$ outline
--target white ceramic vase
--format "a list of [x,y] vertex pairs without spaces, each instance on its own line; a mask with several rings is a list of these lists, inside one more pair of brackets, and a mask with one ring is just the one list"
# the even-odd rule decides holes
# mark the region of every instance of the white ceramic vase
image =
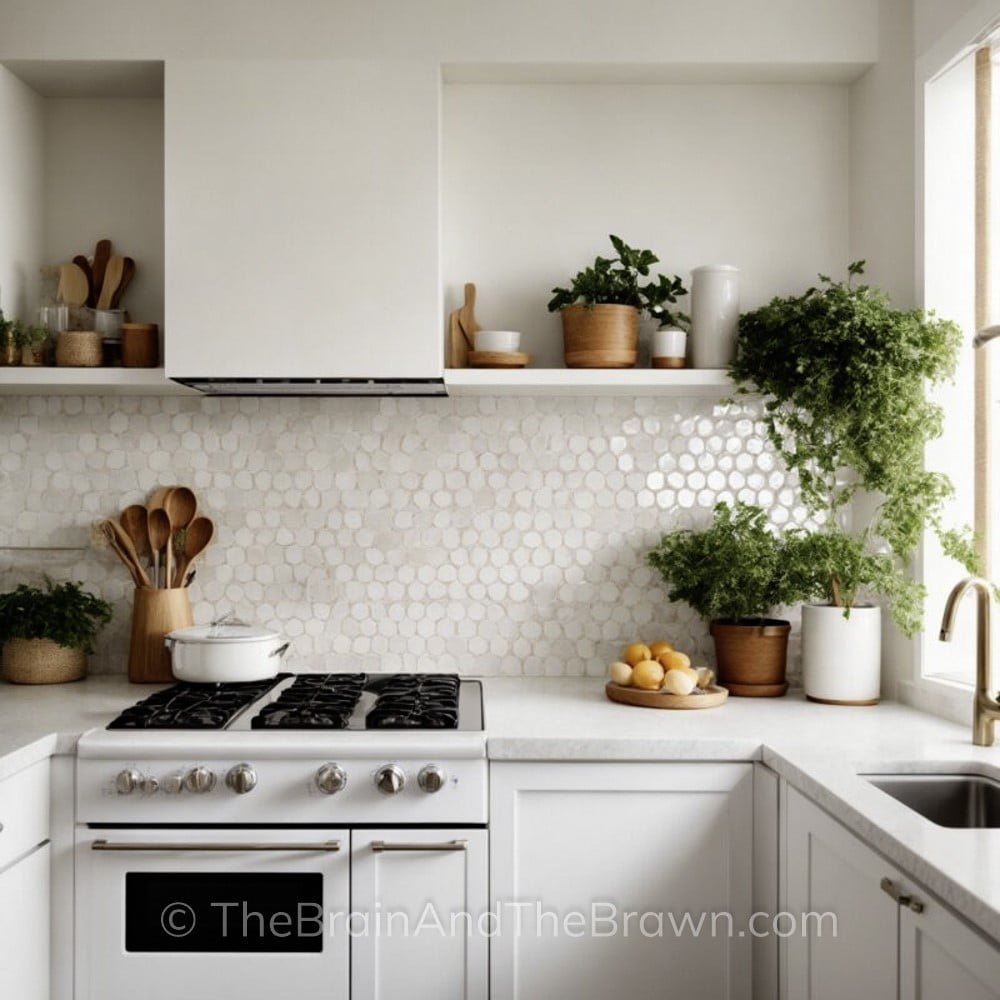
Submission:
[[737,330],[740,309],[739,300],[740,270],[728,265],[705,265],[692,270],[690,355],[692,368],[723,369],[735,358]]
[[850,616],[845,618],[843,608],[826,605],[807,604],[802,606],[802,629],[801,642],[803,683],[806,696],[811,700],[825,703],[851,705],[870,705],[878,703],[880,695],[881,640],[881,609],[875,605],[851,608]]

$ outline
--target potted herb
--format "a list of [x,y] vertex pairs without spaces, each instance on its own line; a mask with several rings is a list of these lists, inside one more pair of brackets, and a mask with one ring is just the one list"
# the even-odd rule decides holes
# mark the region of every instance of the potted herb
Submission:
[[669,309],[686,291],[679,276],[650,278],[650,269],[660,259],[649,250],[638,250],[628,246],[618,237],[611,234],[610,239],[616,255],[610,258],[597,257],[592,265],[577,273],[569,288],[555,288],[547,309],[551,312],[560,312],[563,326],[565,365],[571,368],[626,368],[635,366],[637,352],[639,316],[643,310],[664,325],[676,325],[683,318]]
[[765,513],[758,507],[740,503],[733,507],[718,503],[710,527],[699,531],[684,529],[665,535],[647,557],[647,563],[658,571],[667,585],[670,600],[686,602],[709,622],[715,645],[720,683],[736,695],[759,696],[782,696],[788,688],[785,679],[789,622],[768,617],[773,608],[799,600],[795,579],[788,573],[784,555],[785,541],[769,528]]
[[50,347],[51,343],[49,332],[44,326],[28,324],[15,323],[15,341],[21,348],[21,364],[25,366],[44,366],[49,363]]
[[17,342],[15,322],[5,319],[2,309],[0,309],[0,366],[16,366],[20,360],[20,347]]
[[92,653],[94,638],[112,616],[112,605],[83,589],[81,583],[68,582],[59,584],[46,580],[44,589],[21,584],[15,590],[0,594],[0,638],[4,679],[13,683],[36,684],[57,683],[78,680],[86,675],[86,655]]
[[870,551],[866,537],[853,535],[834,527],[817,532],[792,534],[786,539],[785,554],[786,569],[805,602],[802,608],[802,643],[803,685],[808,699],[833,704],[872,705],[880,700],[881,607],[862,601],[862,592],[881,595],[889,602],[894,620],[904,635],[911,636],[920,629],[924,587],[906,575],[890,553]]
[[[916,309],[894,310],[884,292],[856,281],[864,272],[864,260],[851,263],[844,282],[820,274],[820,284],[797,296],[781,297],[740,317],[736,359],[729,368],[738,392],[764,395],[763,421],[769,438],[789,469],[797,473],[805,505],[829,524],[836,524],[838,512],[861,491],[881,498],[875,514],[854,540],[837,532],[811,543],[819,578],[828,577],[831,585],[812,587],[813,597],[825,589],[836,605],[834,579],[850,592],[850,580],[891,601],[894,619],[904,634],[913,635],[922,619],[923,590],[907,578],[914,553],[928,527],[938,535],[945,551],[973,573],[979,564],[970,533],[948,529],[943,521],[944,504],[954,490],[946,475],[924,468],[925,444],[940,434],[943,412],[926,397],[926,387],[952,378],[962,337],[957,326]],[[821,646],[808,635],[816,614],[807,611],[803,623],[804,675],[815,674],[812,652]],[[852,689],[839,688],[843,701],[866,701],[870,678]],[[846,628],[864,627],[845,602]],[[869,643],[876,647],[875,630],[868,626]],[[863,558],[874,549],[884,551],[884,556]],[[877,659],[877,647],[866,655]]]

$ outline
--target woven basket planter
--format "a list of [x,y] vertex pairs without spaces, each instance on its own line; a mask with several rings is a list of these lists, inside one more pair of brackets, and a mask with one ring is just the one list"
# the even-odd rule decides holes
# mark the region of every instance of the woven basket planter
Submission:
[[87,665],[86,654],[83,650],[64,647],[49,639],[12,639],[4,643],[2,651],[2,676],[9,682],[19,684],[47,684],[62,683],[80,680],[86,675]]
[[635,307],[611,304],[598,304],[593,306],[575,305],[564,307],[561,311],[564,339],[564,360],[567,368],[630,368],[635,366],[637,357],[639,313]]

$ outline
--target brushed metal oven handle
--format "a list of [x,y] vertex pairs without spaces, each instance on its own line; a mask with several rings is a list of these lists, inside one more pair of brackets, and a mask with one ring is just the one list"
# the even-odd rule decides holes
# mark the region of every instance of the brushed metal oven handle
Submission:
[[92,841],[91,849],[95,851],[147,851],[180,852],[187,851],[232,852],[279,851],[338,852],[341,848],[340,841],[306,842],[302,843],[232,842],[205,843],[201,842],[113,842],[102,839]]
[[435,843],[405,842],[399,842],[393,843],[379,840],[371,842],[371,849],[373,853],[392,852],[450,852],[465,851],[467,847],[467,841],[463,839]]

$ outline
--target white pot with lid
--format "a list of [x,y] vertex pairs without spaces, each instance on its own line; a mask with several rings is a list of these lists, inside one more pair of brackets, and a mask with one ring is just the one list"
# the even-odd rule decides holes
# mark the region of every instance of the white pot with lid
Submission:
[[289,647],[289,642],[273,630],[228,619],[213,624],[193,626],[172,631],[165,636],[165,644],[171,653],[172,672],[178,680],[196,683],[229,683],[261,680],[273,677],[277,674],[282,657]]

